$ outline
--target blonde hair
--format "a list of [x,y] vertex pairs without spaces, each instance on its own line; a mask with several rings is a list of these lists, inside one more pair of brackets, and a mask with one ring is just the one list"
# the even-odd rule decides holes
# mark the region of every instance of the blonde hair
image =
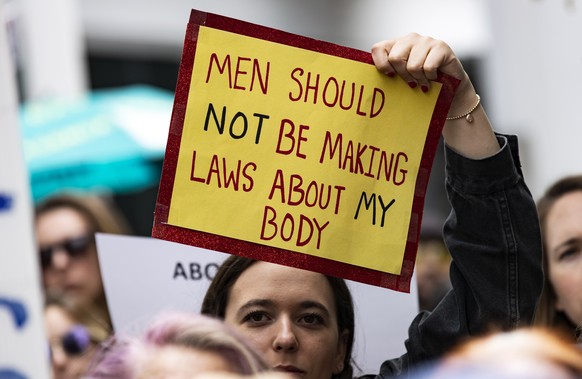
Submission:
[[77,323],[85,327],[89,334],[93,343],[99,344],[105,341],[112,334],[112,330],[107,323],[95,316],[95,313],[90,309],[84,307],[65,295],[58,293],[51,292],[46,294],[45,299],[45,309],[52,306],[60,308],[64,311]]
[[69,208],[74,210],[81,214],[88,224],[92,232],[99,232],[113,234],[131,234],[131,229],[126,219],[113,202],[97,195],[69,192],[55,195],[45,199],[36,206],[35,213],[35,218],[37,219],[44,214],[56,209],[65,208]]
[[[582,378],[582,350],[576,345],[571,343],[569,338],[553,329],[542,327],[520,328],[509,332],[498,332],[479,338],[470,340],[459,346],[445,357],[437,372],[446,377],[445,373],[458,372],[468,372],[467,368],[472,368],[471,372],[492,374],[499,378],[526,378],[555,377],[548,376],[547,372],[555,372],[556,376],[568,378]],[[442,376],[435,375],[435,379]]]

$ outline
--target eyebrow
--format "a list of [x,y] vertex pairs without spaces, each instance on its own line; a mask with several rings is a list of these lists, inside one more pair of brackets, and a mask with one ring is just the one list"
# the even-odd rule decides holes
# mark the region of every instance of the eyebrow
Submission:
[[553,250],[555,252],[566,247],[567,247],[578,244],[580,241],[580,239],[576,237],[572,237],[574,238],[569,238],[569,239],[557,245]]
[[261,306],[266,307],[275,305],[274,304],[274,302],[270,300],[264,299],[252,299],[245,303],[240,307],[240,309],[244,309],[257,306]]
[[327,316],[329,317],[330,313],[327,307],[321,303],[316,301],[312,301],[308,300],[309,301],[305,301],[301,302],[301,308],[304,309],[312,308],[316,308],[323,312]]
[[[255,307],[275,307],[275,302],[271,300],[265,299],[252,299],[242,305],[236,312],[239,317],[249,309]],[[311,300],[305,300],[300,303],[300,308],[303,309],[316,308],[322,312],[328,317],[330,316],[330,312],[326,306],[319,302]]]

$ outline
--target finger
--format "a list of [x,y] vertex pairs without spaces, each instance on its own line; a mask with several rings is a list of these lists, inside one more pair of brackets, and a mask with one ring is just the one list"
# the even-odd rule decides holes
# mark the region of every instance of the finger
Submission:
[[417,86],[417,82],[415,79],[407,69],[409,58],[417,37],[416,35],[410,35],[396,40],[389,52],[387,57],[390,64],[399,76],[408,83],[411,88],[415,88]]
[[434,40],[431,46],[431,50],[426,59],[424,66],[425,75],[431,80],[436,80],[439,71],[452,76],[458,79],[462,79],[464,77],[465,73],[461,63],[452,50],[449,45],[442,41]]
[[377,43],[372,46],[371,52],[372,58],[377,69],[390,77],[396,76],[396,71],[389,62],[388,57],[389,53],[393,46],[396,40],[386,40]]
[[428,53],[425,59],[423,67],[423,71],[425,76],[428,80],[436,80],[438,76],[438,69],[442,66],[445,61],[445,57],[439,49],[431,48]]
[[406,66],[406,71],[411,75],[413,79],[421,88],[426,93],[430,87],[430,81],[425,71],[426,60],[430,52],[430,40],[424,38],[418,40],[416,44],[411,49]]

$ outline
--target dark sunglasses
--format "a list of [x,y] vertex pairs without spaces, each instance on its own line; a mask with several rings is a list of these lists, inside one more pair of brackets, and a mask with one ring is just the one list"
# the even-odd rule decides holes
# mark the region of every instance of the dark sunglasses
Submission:
[[[57,341],[59,345],[62,349],[65,354],[70,357],[82,355],[87,350],[90,345],[92,341],[90,334],[84,326],[78,324],[75,325],[65,334]],[[50,350],[52,355],[52,344]]]
[[71,238],[54,245],[42,247],[39,250],[42,269],[45,269],[51,266],[53,255],[56,249],[60,249],[65,251],[69,257],[73,258],[85,255],[89,248],[94,242],[94,234],[87,234],[79,237]]

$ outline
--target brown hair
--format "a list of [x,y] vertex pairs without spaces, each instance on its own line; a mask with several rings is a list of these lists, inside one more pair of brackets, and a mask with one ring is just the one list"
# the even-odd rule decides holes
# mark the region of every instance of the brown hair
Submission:
[[37,205],[35,211],[35,218],[37,219],[44,214],[56,209],[63,208],[69,208],[74,210],[81,214],[88,223],[93,232],[99,232],[113,234],[131,234],[131,228],[122,214],[115,206],[112,202],[108,201],[104,198],[94,195],[70,193],[63,193],[55,195],[44,200]]
[[578,331],[576,325],[562,312],[557,310],[555,306],[556,300],[556,293],[548,275],[549,269],[545,236],[547,229],[547,217],[555,202],[565,195],[577,191],[582,191],[582,175],[575,175],[562,178],[549,187],[545,193],[540,199],[537,204],[542,234],[544,255],[543,256],[544,284],[542,294],[536,312],[534,323],[538,326],[552,327],[570,335],[575,336]]
[[[236,281],[245,270],[257,261],[252,259],[233,255],[226,259],[218,270],[207,291],[201,307],[201,313],[204,314],[224,319],[226,308],[229,298],[230,291]],[[351,293],[346,283],[343,279],[330,276],[326,276],[332,290],[337,314],[337,326],[340,334],[345,330],[348,331],[346,346],[346,354],[344,360],[344,367],[341,373],[332,376],[337,379],[352,379],[353,374],[352,357],[351,357],[354,339],[354,308]]]

